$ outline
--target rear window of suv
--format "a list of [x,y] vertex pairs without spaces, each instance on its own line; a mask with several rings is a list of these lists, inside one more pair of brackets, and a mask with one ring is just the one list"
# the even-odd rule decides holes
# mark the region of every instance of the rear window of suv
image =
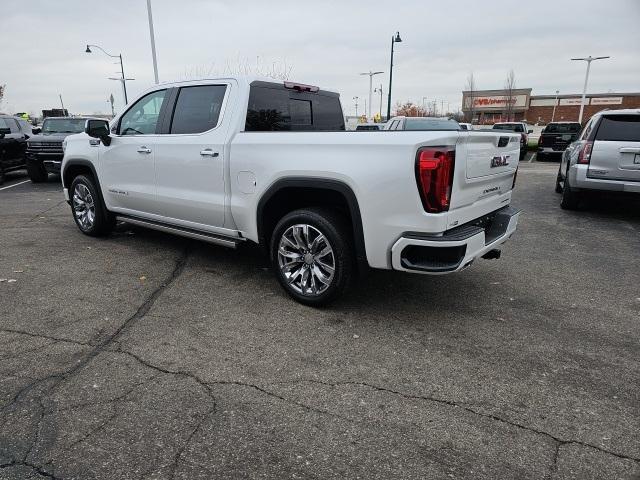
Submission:
[[345,130],[344,120],[338,95],[330,92],[299,92],[295,90],[286,88],[281,84],[265,82],[253,82],[251,86],[245,127],[245,131],[250,132],[279,131],[341,131]]
[[605,141],[621,141],[640,142],[640,115],[612,115],[608,116],[603,116],[597,131],[595,139]]
[[581,125],[578,123],[550,123],[544,128],[544,133],[578,133],[581,129]]

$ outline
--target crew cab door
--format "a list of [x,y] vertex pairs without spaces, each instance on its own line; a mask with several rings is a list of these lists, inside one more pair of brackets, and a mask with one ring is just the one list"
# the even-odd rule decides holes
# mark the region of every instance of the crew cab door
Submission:
[[155,146],[155,153],[158,203],[161,214],[168,222],[186,227],[206,230],[224,227],[225,217],[225,187],[224,166],[226,133],[232,111],[225,116],[224,111],[232,92],[232,84],[223,82],[204,83],[176,88],[172,94],[171,107],[164,122],[163,134]]
[[640,115],[612,114],[614,115],[603,115],[596,132],[592,149],[588,171],[588,176],[595,178],[605,178],[628,181],[640,181]]
[[104,197],[108,207],[111,211],[146,217],[159,214],[156,191],[155,164],[155,149],[158,141],[161,136],[158,131],[167,93],[166,88],[149,93],[134,103],[120,118],[109,146],[91,144],[100,149],[99,175]]

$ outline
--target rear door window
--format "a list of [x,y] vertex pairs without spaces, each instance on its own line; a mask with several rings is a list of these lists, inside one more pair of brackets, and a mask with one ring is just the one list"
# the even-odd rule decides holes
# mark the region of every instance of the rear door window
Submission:
[[303,92],[298,92],[276,84],[251,85],[245,128],[245,131],[340,131],[345,129],[342,111],[338,96],[321,91],[317,93]]
[[219,119],[226,90],[226,85],[201,85],[203,86],[182,87],[179,92],[173,115],[170,132],[172,134],[188,134],[201,133],[212,129],[217,126]]
[[603,116],[597,131],[595,139],[601,141],[619,141],[640,142],[640,115],[612,115],[608,116]]

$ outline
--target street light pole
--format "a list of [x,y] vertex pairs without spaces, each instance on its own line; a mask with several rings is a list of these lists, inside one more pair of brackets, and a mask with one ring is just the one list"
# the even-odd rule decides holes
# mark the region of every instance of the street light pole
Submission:
[[122,86],[125,105],[128,104],[128,100],[126,88],[126,80],[135,80],[132,78],[126,78],[124,72],[122,54],[117,55],[113,55],[108,53],[101,47],[97,45],[91,45],[87,44],[86,48],[85,53],[92,53],[90,46],[91,47],[97,48],[105,54],[110,57],[115,58],[119,58],[119,61],[121,69],[121,78],[109,78],[113,80],[118,80],[121,82]]
[[358,96],[354,96],[353,99],[355,103],[355,116],[358,117],[358,101],[359,97]]
[[572,61],[587,61],[587,66],[584,85],[579,116],[578,122],[582,124],[583,113],[584,109],[586,92],[590,70],[590,66],[592,61],[602,59],[607,59],[611,57],[609,56],[593,57],[589,56],[585,58],[571,58]]
[[372,118],[371,114],[372,102],[372,95],[373,91],[372,84],[372,80],[373,76],[384,73],[383,71],[378,71],[374,72],[370,70],[369,72],[360,73],[360,75],[368,75],[369,77],[369,100],[368,109],[366,109],[368,119]]
[[556,90],[556,93],[554,105],[552,113],[552,117],[551,122],[553,122],[555,117],[556,108],[558,101],[559,90]]
[[380,94],[379,115],[380,119],[383,117],[381,117],[383,98],[383,87],[381,83],[380,85],[381,86],[373,91]]
[[158,84],[159,82],[156,53],[154,32],[152,12],[151,5],[151,0],[147,0],[148,20],[149,24],[150,36],[151,47],[152,53],[152,58],[154,71],[155,83]]
[[387,122],[391,116],[391,104],[392,84],[393,62],[394,48],[394,44],[402,42],[398,31],[394,37],[392,34],[391,43],[391,48],[390,69],[388,93],[387,118]]

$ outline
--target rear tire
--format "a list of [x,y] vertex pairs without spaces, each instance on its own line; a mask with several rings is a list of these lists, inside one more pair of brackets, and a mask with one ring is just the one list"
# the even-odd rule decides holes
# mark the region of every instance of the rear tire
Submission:
[[561,173],[561,167],[559,167],[559,168],[556,180],[555,191],[557,193],[561,193],[563,192],[563,188],[561,182],[562,182]]
[[48,174],[46,170],[41,162],[35,162],[27,160],[26,164],[28,175],[33,183],[45,183],[48,179]]
[[565,176],[564,185],[562,191],[562,199],[560,205],[562,209],[569,210],[577,210],[579,207],[581,196],[578,192],[574,191],[570,186],[569,182],[568,175]]
[[73,179],[69,191],[71,199],[71,208],[76,224],[83,234],[90,236],[103,236],[112,231],[115,226],[115,216],[107,210],[102,200],[93,178],[87,175],[79,175]]
[[0,185],[4,184],[5,178],[4,168],[2,164],[2,158],[0,155]]
[[536,160],[540,162],[542,162],[546,161],[546,157],[545,154],[541,153],[537,153],[536,156]]
[[278,222],[271,237],[270,250],[272,264],[277,278],[284,290],[293,298],[300,303],[311,306],[319,306],[327,304],[342,294],[350,283],[354,269],[355,260],[351,229],[345,218],[336,211],[326,208],[305,208],[288,213]]

